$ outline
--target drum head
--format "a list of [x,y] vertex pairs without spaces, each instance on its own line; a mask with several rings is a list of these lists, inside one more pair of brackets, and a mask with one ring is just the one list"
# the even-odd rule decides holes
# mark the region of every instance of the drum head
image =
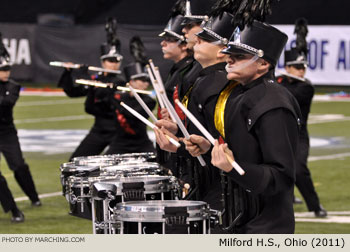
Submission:
[[137,222],[165,222],[164,213],[165,215],[165,208],[186,208],[188,215],[188,221],[197,221],[206,219],[208,215],[209,208],[206,202],[198,201],[167,200],[165,201],[135,201],[118,203],[114,208],[114,212],[116,220],[120,221]]
[[173,177],[168,176],[148,175],[143,176],[127,177],[120,177],[118,178],[101,180],[98,182],[93,183],[93,187],[97,183],[99,188],[103,189],[104,187],[109,188],[109,185],[114,185],[117,189],[114,195],[123,195],[124,184],[128,184],[132,189],[132,184],[137,184],[142,182],[144,186],[145,192],[143,193],[148,194],[166,192],[170,191],[173,187],[172,181]]
[[154,163],[148,162],[139,163],[131,162],[133,163],[129,163],[117,165],[113,166],[101,167],[101,171],[107,173],[117,174],[121,174],[124,176],[131,176],[140,175],[145,174],[143,175],[152,174],[159,174],[161,171],[160,167],[158,163]]

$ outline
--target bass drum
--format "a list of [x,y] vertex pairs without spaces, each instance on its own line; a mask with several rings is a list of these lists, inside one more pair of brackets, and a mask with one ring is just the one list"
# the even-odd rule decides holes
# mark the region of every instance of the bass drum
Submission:
[[114,213],[112,218],[118,223],[117,233],[122,234],[206,234],[210,233],[210,210],[207,203],[199,201],[165,200],[167,201],[138,201],[118,203],[113,210]]

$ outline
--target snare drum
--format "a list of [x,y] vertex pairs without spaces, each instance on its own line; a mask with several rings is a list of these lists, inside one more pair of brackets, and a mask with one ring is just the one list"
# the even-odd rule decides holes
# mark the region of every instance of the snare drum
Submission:
[[68,189],[66,193],[66,197],[69,203],[70,209],[70,214],[74,216],[88,219],[92,219],[91,206],[91,192],[90,187],[92,183],[103,180],[108,179],[115,179],[117,176],[102,176],[98,175],[88,177],[86,176],[69,176],[67,183],[67,187]]
[[87,176],[85,177],[92,176],[98,176],[98,175],[100,171],[100,166],[93,165],[87,166],[78,166],[73,162],[70,162],[66,163],[62,163],[60,167],[61,175],[60,175],[62,187],[63,195],[66,196],[69,191],[68,184],[68,178],[75,175],[78,176]]
[[100,181],[92,184],[92,205],[93,233],[115,233],[116,226],[114,221],[111,220],[111,215],[113,207],[119,202],[123,202],[139,200],[171,200],[178,199],[179,194],[179,186],[175,177],[168,176],[147,175],[149,176],[131,177],[120,177],[116,179]]
[[210,210],[207,203],[199,201],[136,201],[119,203],[114,207],[112,219],[114,219],[118,224],[118,233],[123,234],[148,234],[152,233],[165,234],[205,234],[210,233]]

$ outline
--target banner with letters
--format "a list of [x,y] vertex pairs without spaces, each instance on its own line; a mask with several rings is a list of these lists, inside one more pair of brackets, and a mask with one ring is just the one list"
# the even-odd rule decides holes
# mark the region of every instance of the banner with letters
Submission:
[[[308,68],[305,76],[314,84],[323,85],[350,85],[350,26],[317,26],[309,25],[308,28],[309,32],[307,38],[309,52],[308,57]],[[295,46],[296,35],[294,34],[294,25],[276,25],[276,27],[284,32],[288,35],[288,41],[286,47],[288,49]],[[278,69],[283,69],[284,55],[282,54],[278,65]]]

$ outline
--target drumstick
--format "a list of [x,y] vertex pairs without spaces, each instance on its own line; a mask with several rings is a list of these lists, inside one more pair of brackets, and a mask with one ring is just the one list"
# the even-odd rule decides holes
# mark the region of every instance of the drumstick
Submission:
[[77,69],[81,67],[81,64],[77,64],[64,62],[56,61],[53,61],[49,62],[50,67],[51,66],[60,67],[68,68]]
[[[120,102],[120,105],[124,107],[126,109],[132,114],[144,123],[153,129],[155,128],[159,129],[158,127],[145,118],[140,114],[136,111],[127,105],[123,102]],[[165,135],[168,140],[177,147],[179,147],[181,146],[179,142],[172,138],[167,135]]]
[[152,112],[145,103],[142,99],[137,93],[138,92],[135,92],[134,88],[128,83],[127,85],[134,96],[139,103],[145,111],[153,121],[154,122],[158,121],[157,120],[157,119]]
[[[215,140],[212,136],[201,124],[193,115],[190,111],[186,109],[178,99],[175,100],[176,103],[185,114],[192,122],[201,132],[209,141],[212,145],[215,145]],[[245,171],[240,167],[238,163],[233,160],[232,159],[228,154],[228,153],[225,152],[226,157],[233,167],[240,175],[244,175],[245,173]]]
[[[111,88],[113,87],[113,83],[105,83],[93,80],[79,79],[78,78],[75,82],[78,84],[94,86],[98,87],[107,88]],[[135,92],[143,94],[151,95],[152,93],[152,91],[141,90],[139,89],[134,89]],[[122,91],[131,91],[129,87],[117,86],[116,89]]]
[[158,97],[159,106],[162,108],[164,108],[164,104],[160,94],[160,90],[158,89],[158,85],[156,85],[156,81],[152,72],[149,65],[147,65],[146,68],[148,72],[151,82],[152,85],[156,93],[157,99]]
[[[170,116],[173,122],[176,122],[176,120],[173,113],[172,114],[170,110],[169,112],[169,108],[167,104],[169,104],[169,99],[168,98],[166,94],[166,93],[162,79],[160,75],[159,68],[154,66],[154,64],[152,60],[150,58],[149,62],[150,67],[154,74],[156,80],[155,84],[156,84],[160,94],[161,98],[163,101],[165,106],[168,110]],[[168,102],[166,102],[167,100]]]
[[75,82],[75,83],[85,85],[96,86],[94,87],[108,88],[113,87],[113,83],[105,83],[97,81],[91,80],[81,79],[77,79]]
[[[80,64],[77,64],[65,62],[56,61],[52,61],[48,63],[50,66],[61,67],[67,68],[78,69],[82,67],[84,65]],[[121,74],[121,71],[119,70],[115,70],[107,69],[99,67],[92,66],[88,66],[88,70],[93,71],[100,72],[104,72],[117,74]]]
[[[183,134],[186,139],[189,139],[190,137],[190,136],[187,130],[183,124],[181,120],[176,112],[174,108],[170,102],[167,97],[164,100],[166,107],[168,108],[169,114],[173,116],[175,120],[174,121],[179,127],[179,128]],[[201,166],[203,167],[207,164],[206,163],[202,156],[198,156],[197,158]]]

